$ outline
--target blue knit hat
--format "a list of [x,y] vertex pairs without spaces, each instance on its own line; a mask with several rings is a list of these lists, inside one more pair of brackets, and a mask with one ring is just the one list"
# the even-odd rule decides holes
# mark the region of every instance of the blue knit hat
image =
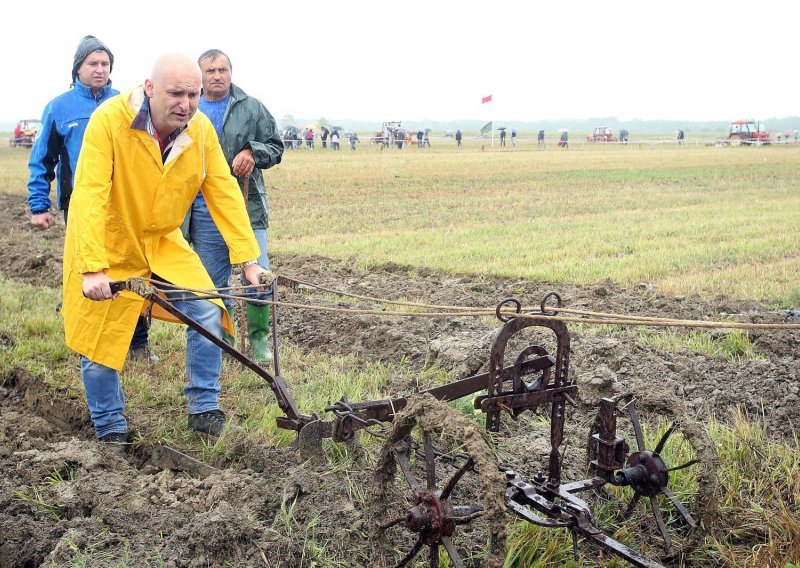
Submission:
[[72,71],[72,85],[76,81],[78,70],[88,55],[96,51],[104,51],[108,54],[110,62],[110,71],[113,70],[114,56],[108,47],[94,36],[88,35],[81,40],[75,53]]

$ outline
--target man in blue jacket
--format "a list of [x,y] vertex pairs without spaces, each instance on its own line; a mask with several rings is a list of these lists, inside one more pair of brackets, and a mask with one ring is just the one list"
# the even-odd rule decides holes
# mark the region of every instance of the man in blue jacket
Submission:
[[[76,166],[81,148],[84,134],[89,118],[99,105],[118,93],[111,85],[109,78],[114,62],[113,54],[105,44],[90,34],[81,40],[74,56],[71,89],[50,101],[44,109],[41,129],[32,150],[29,162],[28,202],[31,214],[31,225],[43,231],[54,225],[55,221],[51,213],[50,186],[53,179],[57,179],[56,205],[62,212],[66,222]],[[140,318],[131,343],[130,357],[157,362],[159,358],[149,349],[147,320]]]

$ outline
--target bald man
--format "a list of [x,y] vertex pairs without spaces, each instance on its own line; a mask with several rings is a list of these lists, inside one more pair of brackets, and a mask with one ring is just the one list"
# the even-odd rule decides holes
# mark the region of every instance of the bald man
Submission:
[[[171,54],[160,57],[144,85],[114,97],[96,111],[89,121],[78,163],[66,232],[63,279],[65,336],[68,347],[81,354],[81,368],[88,406],[99,440],[124,453],[128,429],[119,377],[138,316],[149,308],[141,297],[129,292],[112,294],[110,282],[134,277],[156,277],[181,289],[208,289],[214,286],[200,261],[178,230],[200,187],[213,218],[228,247],[231,261],[242,264],[246,280],[256,284],[264,270],[256,263],[260,250],[252,231],[241,191],[231,173],[210,120],[197,111],[201,82],[199,67],[185,55]],[[203,434],[220,435],[226,426],[226,416],[219,407],[221,349],[192,329],[187,333],[187,382],[184,391],[188,399],[188,427]],[[220,338],[224,329],[233,331],[231,320],[219,300],[175,301],[174,306]],[[168,313],[152,308],[152,317],[171,320]],[[174,292],[169,294],[174,301],[188,297],[190,293]]]

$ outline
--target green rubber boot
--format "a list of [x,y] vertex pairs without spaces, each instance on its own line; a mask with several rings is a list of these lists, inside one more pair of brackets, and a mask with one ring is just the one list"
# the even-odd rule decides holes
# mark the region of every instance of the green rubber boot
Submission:
[[254,360],[259,363],[271,363],[273,360],[273,354],[268,345],[267,339],[269,328],[271,306],[267,305],[255,305],[247,304],[246,309],[246,313],[248,325],[248,335]]

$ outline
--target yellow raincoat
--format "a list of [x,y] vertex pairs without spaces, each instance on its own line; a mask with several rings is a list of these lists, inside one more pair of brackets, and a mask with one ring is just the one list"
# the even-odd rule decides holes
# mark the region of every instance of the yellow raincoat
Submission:
[[[183,238],[179,228],[197,193],[201,188],[211,214],[228,246],[232,263],[239,263],[258,258],[259,247],[252,231],[241,191],[231,174],[211,122],[201,112],[196,114],[176,140],[165,165],[162,160],[158,142],[144,130],[132,129],[131,125],[143,101],[143,91],[141,87],[108,100],[93,113],[88,124],[77,167],[65,240],[63,282],[63,308],[66,342],[69,347],[93,361],[118,370],[122,370],[138,316],[148,307],[141,297],[126,291],[113,300],[100,302],[87,299],[82,295],[83,273],[104,270],[112,280],[122,280],[135,276],[150,277],[153,273],[181,288],[210,289],[213,284],[199,258]],[[226,310],[221,309],[224,328],[233,334],[233,327]],[[153,317],[175,321],[171,316],[156,306],[152,313]],[[214,300],[222,308],[223,302]]]

